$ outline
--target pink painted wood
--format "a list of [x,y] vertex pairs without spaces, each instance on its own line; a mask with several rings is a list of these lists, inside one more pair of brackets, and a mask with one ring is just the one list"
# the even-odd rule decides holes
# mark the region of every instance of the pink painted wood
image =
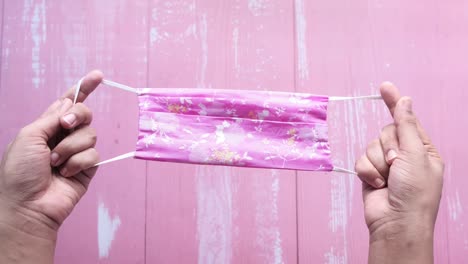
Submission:
[[[447,162],[445,188],[436,229],[436,263],[463,263],[468,250],[468,233],[467,226],[468,196],[463,190],[468,187],[468,182],[463,176],[463,151],[466,144],[460,141],[468,131],[468,120],[461,115],[467,95],[463,86],[466,81],[468,35],[464,32],[468,22],[467,1],[380,0],[364,1],[249,0],[223,1],[201,0],[162,1],[158,0],[132,1],[60,1],[28,0],[24,1],[0,1],[1,5],[0,145],[2,150],[20,128],[38,116],[46,106],[89,70],[100,67],[109,79],[135,86],[168,87],[197,87],[296,91],[335,95],[364,95],[377,93],[379,83],[391,79],[404,93],[414,97],[416,111]],[[88,193],[61,229],[56,257],[56,263],[295,263],[364,263],[367,258],[367,231],[364,224],[359,179],[342,174],[282,171],[189,165],[126,160],[101,167]],[[330,105],[330,138],[335,164],[352,169],[355,160],[364,150],[367,142],[378,135],[379,128],[391,121],[382,102],[335,102]],[[99,138],[98,148],[103,159],[132,150],[137,136],[137,107],[134,95],[101,86],[87,103],[94,111],[94,122]]]
[[[1,143],[2,149],[18,129],[33,120],[54,100],[91,69],[100,68],[108,78],[138,85],[145,85],[147,65],[146,61],[148,32],[142,29],[146,26],[147,5],[143,3],[105,1],[5,1],[3,22],[1,84],[0,92],[2,113],[0,119],[3,123],[1,131]],[[144,263],[145,209],[145,162],[128,160],[100,168],[87,194],[61,229],[56,254],[56,263],[94,263],[101,259],[110,263]],[[137,135],[137,121],[138,111],[136,98],[130,97],[125,93],[101,86],[87,102],[94,111],[94,125],[100,138],[97,147],[102,157],[110,157],[133,148]],[[134,18],[129,21],[124,15]]]
[[[201,263],[279,263],[296,261],[295,172],[282,171],[155,163],[149,163],[148,173],[147,262],[188,263],[197,261]],[[293,13],[291,4],[280,0],[264,2],[219,1],[196,1],[152,2],[150,29],[149,85],[153,87],[190,87],[239,89],[247,87],[253,89],[292,90],[294,81],[293,68]],[[271,38],[279,40],[271,44]]]

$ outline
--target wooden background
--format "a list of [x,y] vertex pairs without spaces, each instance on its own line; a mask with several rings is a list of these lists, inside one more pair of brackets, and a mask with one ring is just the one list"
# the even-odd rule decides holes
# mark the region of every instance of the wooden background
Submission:
[[[417,113],[446,160],[445,186],[436,229],[436,263],[465,263],[468,252],[468,192],[468,182],[463,169],[468,123],[466,113],[468,70],[468,2],[463,0],[194,0],[167,1],[153,0],[82,0],[78,1],[2,0],[1,4],[0,145],[2,151],[20,128],[34,119],[57,97],[87,72],[98,67],[109,79],[136,87],[193,87],[279,90],[343,96],[376,94],[381,81],[389,80],[397,84],[404,94],[413,96]],[[344,174],[232,168],[124,160],[101,167],[87,194],[61,229],[56,254],[56,263],[366,263],[368,237],[363,217],[359,179]],[[333,103],[329,111],[330,138],[335,164],[349,169],[368,143],[390,119],[382,102],[361,101]],[[107,158],[133,150],[137,135],[137,99],[125,92],[101,86],[87,102],[94,112],[94,126],[98,132],[100,157]]]

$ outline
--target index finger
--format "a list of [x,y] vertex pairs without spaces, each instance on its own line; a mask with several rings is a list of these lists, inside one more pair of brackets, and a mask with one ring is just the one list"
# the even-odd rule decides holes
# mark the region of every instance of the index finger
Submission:
[[[96,88],[102,81],[103,79],[103,74],[101,71],[97,70],[92,70],[94,71],[89,72],[83,79],[78,96],[77,101],[78,102],[83,102]],[[75,95],[76,85],[75,85],[67,91],[62,97],[62,99],[67,98],[71,100],[73,100]]]
[[417,125],[417,119],[412,110],[412,100],[408,97],[402,97],[398,102],[395,111],[394,120],[397,134],[400,146],[398,147],[401,149],[412,153],[424,150],[422,141],[420,136],[420,132]]
[[[398,89],[395,85],[390,82],[385,82],[381,84],[380,89],[381,95],[393,118],[394,116],[395,118],[395,109],[397,105],[397,103],[400,99],[401,97],[400,93]],[[421,122],[417,119],[416,118],[418,132],[420,137],[424,144],[429,145],[427,144],[431,144],[431,141],[429,137],[420,123]]]
[[394,116],[394,112],[398,101],[401,97],[399,90],[392,83],[388,82],[385,82],[381,84],[380,89],[380,93],[392,116],[393,117]]

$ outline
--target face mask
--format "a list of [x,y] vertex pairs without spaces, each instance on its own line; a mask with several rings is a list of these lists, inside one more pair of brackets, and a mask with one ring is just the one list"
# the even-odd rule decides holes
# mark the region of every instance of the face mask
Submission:
[[[103,84],[122,89],[137,94],[139,102],[139,133],[136,150],[96,164],[99,165],[130,157],[147,160],[159,161],[261,168],[288,169],[314,171],[337,171],[354,173],[345,169],[333,167],[328,139],[327,108],[329,101],[366,98],[375,99],[379,96],[355,97],[328,97],[301,93],[207,89],[149,88],[136,89],[104,79]],[[77,95],[82,81],[77,84]]]

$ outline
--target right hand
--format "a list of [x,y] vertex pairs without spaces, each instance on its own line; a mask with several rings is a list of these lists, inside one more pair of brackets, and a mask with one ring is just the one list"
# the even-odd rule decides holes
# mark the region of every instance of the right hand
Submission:
[[384,83],[380,88],[382,96],[395,121],[383,128],[379,138],[369,144],[366,153],[356,163],[355,169],[363,183],[363,191],[364,207],[366,223],[370,231],[371,241],[383,240],[398,236],[403,233],[407,234],[413,232],[418,236],[424,233],[432,237],[440,201],[443,182],[444,164],[438,152],[431,142],[412,110],[412,100],[408,97],[401,97],[397,88],[390,83]]

